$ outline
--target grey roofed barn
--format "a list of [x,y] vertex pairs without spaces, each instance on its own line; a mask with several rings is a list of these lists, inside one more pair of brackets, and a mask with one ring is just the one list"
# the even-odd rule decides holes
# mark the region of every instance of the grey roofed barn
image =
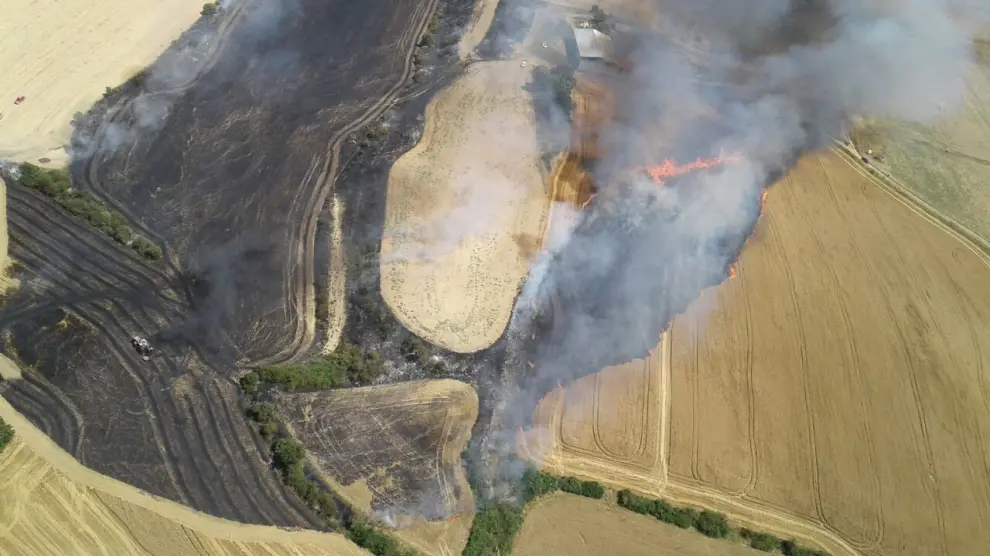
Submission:
[[573,28],[574,35],[577,45],[578,52],[581,58],[589,59],[602,59],[608,57],[610,53],[611,42],[610,37],[599,31],[591,28]]

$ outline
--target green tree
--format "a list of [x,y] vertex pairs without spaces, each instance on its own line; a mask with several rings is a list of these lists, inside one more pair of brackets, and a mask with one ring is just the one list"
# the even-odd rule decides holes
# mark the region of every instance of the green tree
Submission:
[[297,463],[301,463],[305,455],[305,449],[301,443],[291,438],[279,438],[272,444],[272,449],[275,465],[280,469],[287,472]]
[[259,384],[259,376],[257,372],[251,371],[242,376],[239,381],[241,389],[246,393],[251,394],[257,392]]
[[7,444],[14,438],[14,432],[13,428],[9,425],[0,417],[0,451],[2,451]]
[[708,537],[717,538],[725,538],[731,530],[726,518],[723,514],[706,510],[701,512],[695,524],[697,530]]
[[206,17],[210,17],[216,15],[219,11],[219,5],[216,3],[208,3],[203,5],[201,12],[201,16]]
[[256,403],[249,408],[247,412],[249,418],[259,423],[266,423],[275,422],[277,414],[275,405],[270,403]]
[[511,554],[515,535],[521,527],[523,520],[521,511],[513,507],[502,504],[495,504],[485,508],[478,512],[472,524],[467,543],[461,556],[491,556]]

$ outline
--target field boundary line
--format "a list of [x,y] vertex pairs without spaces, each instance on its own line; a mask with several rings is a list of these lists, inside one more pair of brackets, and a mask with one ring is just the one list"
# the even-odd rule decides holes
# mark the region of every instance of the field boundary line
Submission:
[[838,142],[831,147],[832,151],[838,153],[847,164],[860,174],[867,178],[876,186],[930,222],[957,239],[976,254],[990,268],[990,242],[964,225],[956,221],[908,189],[891,176],[872,166],[880,175],[865,170],[861,164],[854,163],[852,159],[859,160],[854,154],[851,149]]

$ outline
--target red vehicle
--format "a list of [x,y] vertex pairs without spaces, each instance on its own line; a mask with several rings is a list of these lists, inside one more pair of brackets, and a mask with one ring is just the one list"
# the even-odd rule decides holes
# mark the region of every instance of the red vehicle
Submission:
[[25,99],[25,96],[20,96],[15,99],[14,104],[17,105],[21,104]]

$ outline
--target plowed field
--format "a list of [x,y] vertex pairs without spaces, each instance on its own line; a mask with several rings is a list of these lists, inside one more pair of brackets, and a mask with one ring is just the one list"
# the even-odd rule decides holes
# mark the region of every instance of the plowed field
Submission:
[[156,498],[84,468],[0,399],[0,414],[16,428],[17,437],[0,454],[0,553],[12,556],[89,556],[95,554],[173,556],[253,556],[292,555],[358,556],[366,553],[340,535],[301,531],[294,532],[271,527],[249,526],[206,516],[182,506]]
[[[400,533],[410,544],[427,553],[445,554],[444,550],[459,552],[465,543],[474,503],[460,459],[478,413],[478,396],[469,385],[451,380],[409,382],[400,384],[281,396],[278,401],[279,410],[297,438],[304,443],[327,480],[363,511],[390,514],[403,528]],[[420,518],[410,524],[410,516],[424,516],[445,521],[429,524]],[[460,516],[448,521],[447,516]]]

